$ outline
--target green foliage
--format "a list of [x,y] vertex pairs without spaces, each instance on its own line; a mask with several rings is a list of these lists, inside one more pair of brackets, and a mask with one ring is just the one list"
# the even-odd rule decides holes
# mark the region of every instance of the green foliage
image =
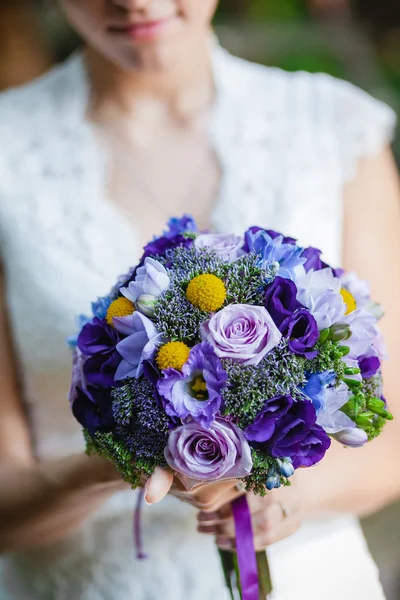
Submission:
[[[250,475],[243,479],[247,491],[252,492],[263,497],[267,494],[266,482],[269,469],[273,469],[277,472],[279,472],[279,468],[275,459],[268,456],[260,450],[251,448],[253,464],[252,472]],[[290,485],[290,481],[285,477],[281,475],[281,484],[286,486]]]
[[265,404],[266,399],[279,395],[286,394],[295,398],[299,397],[298,387],[302,386],[305,382],[304,371],[305,359],[291,353],[288,349],[286,340],[282,340],[278,346],[268,354],[262,362],[255,366],[245,366],[229,360],[223,360],[223,365],[228,375],[227,384],[222,393],[225,416],[231,415],[235,417],[240,427],[244,428],[252,423]]
[[342,359],[343,355],[340,349],[341,347],[340,343],[327,340],[323,343],[317,342],[316,348],[319,352],[316,358],[315,358],[307,362],[306,370],[312,373],[320,373],[325,371],[332,370],[336,373],[337,380],[337,385],[339,385],[344,375],[347,365]]

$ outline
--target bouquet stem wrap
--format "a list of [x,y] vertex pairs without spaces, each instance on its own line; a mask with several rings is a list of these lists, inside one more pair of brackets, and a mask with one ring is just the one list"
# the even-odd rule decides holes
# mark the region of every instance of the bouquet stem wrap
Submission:
[[243,600],[266,600],[272,591],[271,578],[267,558],[265,551],[255,553],[250,513],[246,496],[242,496],[232,503],[232,507],[236,530],[237,550],[236,554],[221,550],[220,555],[227,585],[231,593],[232,600],[239,598]]

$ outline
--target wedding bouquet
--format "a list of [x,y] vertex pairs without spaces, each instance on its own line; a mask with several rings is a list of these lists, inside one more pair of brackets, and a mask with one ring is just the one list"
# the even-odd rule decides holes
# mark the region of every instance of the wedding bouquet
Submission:
[[[74,348],[70,400],[73,413],[83,427],[88,452],[97,452],[113,461],[124,479],[135,487],[158,466],[173,471],[187,489],[203,483],[227,479],[241,479],[246,490],[263,495],[270,489],[286,485],[296,469],[318,464],[334,440],[348,447],[360,447],[380,434],[386,420],[392,418],[383,399],[380,366],[385,351],[377,325],[383,311],[371,301],[368,286],[353,274],[333,269],[321,260],[320,250],[300,247],[294,239],[254,226],[241,236],[199,232],[192,218],[171,219],[164,235],[146,245],[140,264],[120,279],[108,295],[94,302],[90,318],[80,317],[80,333],[69,341]],[[240,557],[240,539],[236,542],[240,569],[248,568],[249,557]],[[238,564],[222,555],[226,576]],[[258,591],[242,590],[244,598],[258,598]]]

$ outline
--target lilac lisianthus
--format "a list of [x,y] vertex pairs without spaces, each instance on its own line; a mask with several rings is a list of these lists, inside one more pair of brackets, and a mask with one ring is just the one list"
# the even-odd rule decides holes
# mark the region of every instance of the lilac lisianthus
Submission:
[[165,412],[172,417],[178,417],[183,420],[189,417],[203,426],[208,427],[220,408],[222,400],[221,393],[227,379],[227,375],[222,366],[220,360],[215,353],[213,347],[206,341],[192,348],[188,360],[184,365],[181,372],[174,369],[163,370],[163,376],[159,381],[157,387],[158,391],[165,401]]
[[94,435],[97,431],[106,432],[111,431],[114,423],[112,411],[112,400],[109,390],[92,386],[88,386],[85,390],[77,387],[77,394],[72,406],[72,410],[75,417],[82,426],[87,429],[90,435]]
[[260,443],[268,441],[274,433],[277,420],[287,413],[295,401],[293,399],[290,395],[279,395],[267,400],[263,408],[257,416],[253,423],[247,427],[244,431],[246,438],[250,441]]
[[242,249],[243,245],[243,238],[232,234],[219,234],[205,233],[197,236],[194,243],[195,247],[199,249],[206,248],[215,252],[219,257],[228,262],[233,262],[245,253]]
[[86,377],[84,371],[84,366],[88,358],[82,354],[79,348],[75,348],[73,352],[72,363],[72,373],[71,384],[70,389],[68,395],[68,399],[71,407],[77,396],[77,389],[78,387],[84,390],[87,388],[87,382]]
[[319,411],[317,417],[317,423],[329,434],[335,434],[341,431],[355,428],[356,426],[352,419],[340,410],[349,400],[352,394],[346,384],[342,383],[337,387],[329,387],[325,389],[324,398],[324,402]]
[[194,485],[204,482],[245,477],[250,474],[252,467],[251,449],[241,429],[231,422],[218,418],[208,428],[204,428],[200,424],[193,422],[177,428],[171,431],[165,451],[165,458],[169,466],[176,472],[187,489],[191,489]]
[[95,317],[92,323],[89,323],[84,326],[78,337],[78,347],[82,354],[88,357],[84,365],[84,372],[88,382],[93,385],[104,387],[109,387],[113,385],[117,369],[121,361],[121,357],[116,348],[121,338],[117,330],[107,324],[106,322]]
[[336,440],[341,443],[346,447],[355,448],[363,447],[368,441],[367,433],[363,430],[354,426],[354,427],[348,429],[344,429],[337,433],[333,435]]
[[[93,322],[93,317],[89,317],[85,315],[79,315],[76,319],[76,327],[78,332],[80,332],[83,328],[86,325]],[[78,342],[79,333],[69,336],[67,339],[68,346],[72,349],[73,349],[77,348]]]
[[282,277],[294,280],[305,273],[304,266],[306,259],[301,257],[302,249],[294,244],[285,242],[283,236],[272,237],[264,230],[260,230],[254,233],[249,229],[245,235],[245,247],[259,255],[262,262],[269,266],[277,262],[279,266],[278,275]]
[[296,283],[298,290],[297,299],[301,304],[307,308],[314,317],[320,331],[328,328],[337,323],[344,321],[344,317],[347,309],[340,292],[342,287],[340,279],[335,277],[331,268],[326,268],[318,271],[311,270],[305,275],[297,280]]
[[311,402],[305,401],[299,401],[294,403],[288,412],[278,420],[276,426],[273,436],[264,445],[266,449],[273,456],[278,458],[283,457],[287,457],[292,460],[294,469],[311,466],[319,462],[324,456],[331,443],[330,439],[326,433],[316,422],[316,412]]
[[269,286],[267,287],[265,295],[265,307],[280,330],[282,322],[288,317],[293,314],[294,311],[301,306],[296,299],[297,293],[297,287],[293,281],[277,276]]
[[155,298],[159,297],[162,293],[168,289],[170,285],[170,278],[164,266],[159,262],[151,258],[146,258],[143,265],[137,269],[135,280],[129,283],[128,287],[122,288],[120,290],[121,294],[134,303],[135,303],[140,296],[145,295],[149,295]]
[[[273,239],[283,236],[281,234],[273,230],[267,230],[263,228],[256,226],[251,226],[247,231],[245,235],[245,240],[243,248],[246,253],[251,252],[248,243],[248,233],[253,235],[261,231],[265,232]],[[295,245],[297,241],[295,238],[289,237],[283,237],[283,242],[286,244],[290,244]]]
[[117,344],[117,350],[122,359],[115,375],[115,380],[118,381],[130,377],[139,378],[143,371],[143,361],[150,360],[154,357],[157,348],[162,338],[152,322],[152,321],[136,310],[133,314],[126,317],[115,317],[114,320],[115,329],[128,336]]
[[313,359],[318,355],[318,351],[314,349],[319,337],[319,330],[315,319],[309,311],[305,309],[300,309],[285,319],[281,325],[280,329],[283,335],[288,338],[288,346],[291,352],[298,355],[303,356],[308,359]]
[[368,355],[379,332],[377,328],[377,319],[371,314],[363,309],[357,309],[344,317],[343,322],[350,326],[351,336],[346,342],[346,346],[350,347],[350,357],[355,358],[365,355]]
[[278,344],[282,336],[268,311],[263,307],[241,304],[231,304],[213,315],[210,320],[202,324],[201,334],[203,339],[209,342],[213,347],[217,356],[240,362],[245,365],[256,365]]

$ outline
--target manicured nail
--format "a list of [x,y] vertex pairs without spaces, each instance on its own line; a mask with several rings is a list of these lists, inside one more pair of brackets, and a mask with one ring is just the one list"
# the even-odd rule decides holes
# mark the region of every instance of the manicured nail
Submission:
[[147,495],[149,486],[150,486],[150,477],[146,482],[144,488],[144,500],[147,505],[151,506],[152,503],[148,501]]

